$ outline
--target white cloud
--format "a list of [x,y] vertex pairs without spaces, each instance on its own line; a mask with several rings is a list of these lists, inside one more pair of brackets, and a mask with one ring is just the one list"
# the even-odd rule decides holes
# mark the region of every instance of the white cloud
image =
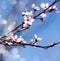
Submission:
[[17,48],[13,48],[13,50],[12,48],[10,52],[9,50],[10,55],[9,53],[8,57],[5,58],[6,61],[18,61],[18,60],[20,57],[19,53]]
[[9,4],[16,5],[17,3],[17,1],[15,0],[7,0],[11,3]]
[[2,16],[0,13],[0,18],[1,20]]
[[8,23],[10,22],[8,22],[7,26],[5,28],[3,33],[7,33],[11,31],[13,28],[14,30],[14,27],[16,23],[15,21],[13,22]]
[[1,3],[1,7],[3,10],[7,9],[7,6],[6,1],[4,1]]
[[22,1],[21,0],[18,4],[17,9],[19,9],[21,12],[25,7],[25,3]]
[[0,45],[0,53],[3,57],[5,61],[26,61],[24,57],[22,57],[20,53],[18,52],[20,52],[18,48],[13,48],[9,51],[6,49],[4,45]]
[[17,8],[19,11],[23,11],[23,10],[27,9],[26,5],[29,1],[30,0],[26,0],[24,3],[24,0],[20,0],[17,6]]
[[0,24],[5,25],[7,24],[7,20],[6,19],[2,19],[1,17],[0,22]]
[[26,61],[24,57],[20,58],[20,60],[18,61]]
[[33,61],[40,61],[40,60],[39,56],[34,56],[32,60]]
[[9,54],[8,50],[6,50],[5,46],[0,44],[0,54],[1,54],[5,57],[7,57]]
[[21,56],[21,54],[19,52],[18,48],[14,48],[10,50],[12,51],[8,52],[10,53],[6,59],[6,61],[25,61],[25,58]]

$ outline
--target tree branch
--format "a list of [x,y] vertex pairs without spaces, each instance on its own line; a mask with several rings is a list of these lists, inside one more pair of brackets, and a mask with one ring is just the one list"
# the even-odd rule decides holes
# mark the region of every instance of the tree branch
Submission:
[[47,49],[55,46],[56,45],[60,44],[60,42],[55,42],[47,46],[43,46],[37,45],[32,45],[29,43],[30,44],[26,43],[23,43],[19,42],[21,43],[14,42],[13,41],[11,45],[7,44],[5,44],[2,42],[0,42],[0,44],[2,44],[8,46],[23,46],[21,47],[29,46],[39,48]]

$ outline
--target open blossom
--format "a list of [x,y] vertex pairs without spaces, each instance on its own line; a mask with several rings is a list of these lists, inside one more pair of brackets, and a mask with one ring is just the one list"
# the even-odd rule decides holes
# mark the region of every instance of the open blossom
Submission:
[[34,4],[33,3],[31,7],[36,11],[41,9],[40,8]]
[[45,9],[49,7],[49,3],[41,3],[40,6],[41,8]]
[[22,42],[24,40],[21,35],[17,40],[16,42]]
[[32,24],[34,21],[34,19],[30,16],[24,16],[23,20],[24,18],[24,23],[27,24],[32,25]]
[[10,36],[10,37],[12,41],[16,41],[18,38],[18,36],[17,35],[14,35]]
[[41,38],[37,35],[36,34],[34,36],[37,43],[37,41],[41,41],[43,39]]
[[43,12],[40,16],[41,21],[44,21],[46,17],[46,14],[44,13]]
[[34,21],[33,15],[32,11],[27,11],[22,13],[24,22],[23,27],[27,27],[27,23],[28,25],[32,25],[32,24]]
[[17,40],[16,42],[23,43],[27,43],[21,35]]
[[46,11],[49,12],[57,12],[58,10],[56,6],[55,5],[51,7]]

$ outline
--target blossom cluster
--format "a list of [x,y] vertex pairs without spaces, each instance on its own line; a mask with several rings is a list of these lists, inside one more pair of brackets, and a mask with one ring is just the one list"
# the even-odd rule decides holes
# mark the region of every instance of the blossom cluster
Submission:
[[[18,35],[11,35],[7,37],[6,37],[3,42],[3,44],[8,45],[12,45],[23,44],[27,44],[27,43],[23,37],[22,36],[18,37]],[[35,45],[37,42],[42,40],[42,38],[41,38],[37,35],[35,33],[34,38],[35,39],[30,40],[29,44],[31,45]]]
[[[36,6],[35,4],[32,4],[32,6],[31,6],[34,11],[34,12],[33,11],[29,11],[28,10],[24,12],[22,12],[23,20],[24,21],[23,28],[26,28],[27,26],[31,26],[35,19],[34,17],[34,14],[37,11],[41,9],[46,10],[46,12],[59,12],[56,6],[56,5],[53,5],[53,6],[49,7],[49,3],[42,3],[40,4],[40,7]],[[44,22],[47,15],[47,14],[44,12],[39,15],[39,17],[41,19],[41,21],[43,21]],[[48,8],[48,9],[47,8]],[[46,9],[47,9],[47,10]]]
[[[33,10],[37,11],[37,10],[40,10],[41,7],[42,9],[47,9],[48,8],[47,12],[55,12],[59,10],[57,8],[56,5],[53,5],[53,6],[49,7],[49,3],[42,3],[40,4],[40,7],[36,6],[35,4],[32,4],[32,8],[33,8]],[[49,7],[49,8],[48,7]]]
[[7,37],[6,37],[4,41],[3,40],[3,44],[14,45],[16,45],[16,43],[26,43],[26,42],[22,36],[18,37],[18,35],[11,35]]
[[[41,7],[39,7],[34,4],[32,4],[31,9],[32,7],[33,11],[25,10],[27,11],[22,12],[23,19],[23,23],[21,28],[20,28],[17,30],[21,29],[22,30],[27,29],[32,25],[35,20],[36,19],[37,19],[35,16],[35,12],[39,10],[41,9],[39,8],[43,9],[43,12],[39,15],[36,16],[39,18],[39,21],[40,19],[43,23],[46,19],[46,15],[47,16],[46,12],[59,12],[56,6],[57,5],[51,5],[53,6],[49,7],[49,3],[41,3],[40,6]],[[47,8],[48,8],[48,9],[47,10]],[[44,12],[44,10],[45,10],[45,11]]]
[[[35,10],[35,11],[40,10],[40,8],[47,11],[46,12],[57,12],[57,13],[59,12],[56,6],[56,5],[53,5],[53,6],[49,7],[49,3],[42,3],[40,4],[40,7],[37,6],[35,4],[32,4],[32,8],[33,8],[33,10]],[[46,13],[44,12],[40,14],[40,18],[42,21],[45,21],[45,19],[47,15],[46,15]],[[48,9],[47,8],[48,8]],[[47,9],[47,10],[46,9]]]
[[[19,37],[18,35],[17,36],[15,32],[21,31],[20,30],[24,30],[28,28],[33,24],[33,22],[35,21],[35,19],[39,18],[39,20],[41,20],[43,22],[45,21],[45,18],[46,18],[47,14],[46,13],[49,12],[50,14],[51,12],[57,12],[58,13],[59,12],[57,8],[56,5],[54,5],[53,3],[50,6],[49,3],[42,3],[40,4],[40,7],[35,5],[35,4],[32,4],[31,8],[33,9],[33,11],[29,11],[29,10],[22,12],[23,21],[22,24],[19,25],[15,28],[11,32],[7,33],[7,35],[4,35],[2,37],[0,37],[0,39],[3,39],[3,42],[1,44],[4,44],[4,45],[13,45],[14,47],[15,45],[29,45],[29,46],[35,46],[36,47],[37,46],[36,43],[42,40],[42,38],[39,37],[38,35],[34,34],[34,39],[32,39],[29,41],[29,43],[26,42],[26,40],[21,36]],[[59,41],[58,43],[53,43],[50,46],[42,46],[42,47],[41,46],[38,46],[38,47],[41,47],[41,48],[49,48],[49,47],[52,47],[57,44],[60,43]],[[42,12],[39,13],[39,14],[35,15],[36,11],[37,11],[39,10],[42,9]],[[2,22],[2,24],[7,24],[7,21],[5,20]],[[9,35],[12,32],[12,33],[14,33],[14,34]],[[9,30],[12,29],[9,27]],[[14,32],[14,31],[16,31]],[[56,0],[55,0],[56,1]]]
[[32,24],[34,21],[33,15],[32,11],[25,11],[27,12],[22,12],[24,24],[23,23],[23,27],[26,27],[28,25],[32,25]]

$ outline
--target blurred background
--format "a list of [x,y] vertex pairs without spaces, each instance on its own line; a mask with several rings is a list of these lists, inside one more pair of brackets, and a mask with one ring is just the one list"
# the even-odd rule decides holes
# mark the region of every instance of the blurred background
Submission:
[[[60,45],[58,45],[54,47],[47,50],[41,49],[40,48],[28,47],[28,46],[25,48],[18,46],[14,47],[16,46],[12,47],[14,46],[6,46],[0,45],[0,61],[60,61],[60,52],[59,54],[60,50]],[[14,26],[16,26],[22,22],[22,12],[28,10],[32,10],[31,7],[31,6],[33,3],[37,5],[37,6],[41,6],[39,5],[43,2],[47,3],[47,1],[50,5],[53,1],[51,0],[0,0],[0,36],[10,31],[16,27]],[[43,40],[37,44],[42,45],[48,45],[53,42],[57,42],[60,41],[60,3],[59,1],[56,5],[59,11],[59,13],[53,13],[55,12],[51,13],[47,13],[46,22],[44,23],[39,20],[35,20],[35,22],[33,24],[28,30],[24,31],[18,33],[19,37],[21,34],[28,43],[33,37],[35,33],[36,34],[40,36]],[[37,14],[40,12],[35,13]]]

